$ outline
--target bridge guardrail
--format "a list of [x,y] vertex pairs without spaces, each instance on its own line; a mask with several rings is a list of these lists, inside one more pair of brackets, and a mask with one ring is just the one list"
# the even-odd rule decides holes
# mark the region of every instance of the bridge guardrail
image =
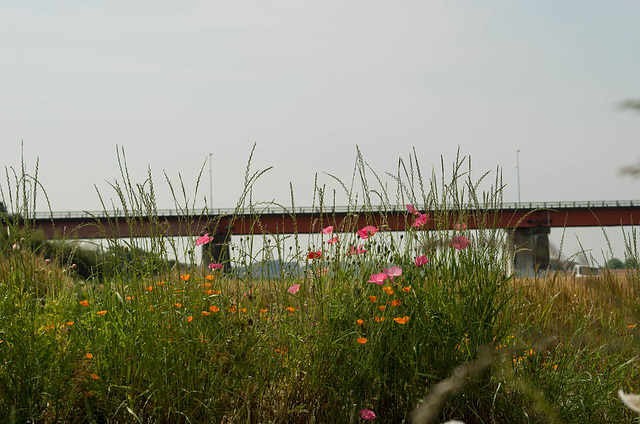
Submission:
[[[565,202],[561,201],[555,202],[506,202],[501,205],[503,210],[514,210],[592,208],[599,208],[640,207],[640,200],[615,200],[613,201],[571,201]],[[125,216],[124,211],[120,210],[115,210],[103,211],[78,211],[56,212],[36,212],[32,218],[39,219],[85,219],[94,216],[98,218],[116,217],[121,218]],[[268,214],[292,214],[292,209],[279,206],[256,205],[255,208],[242,210],[241,214],[253,213]],[[189,211],[189,216],[204,216],[231,215],[236,212],[236,208],[217,208],[205,210],[205,209]],[[322,207],[322,213],[334,213],[362,212],[362,206],[358,209],[352,206]],[[185,211],[176,209],[159,209],[155,211],[159,217],[168,216],[185,216]],[[386,210],[390,212],[406,211],[406,208],[397,206],[372,205],[370,210]],[[295,214],[320,213],[321,207],[295,207]],[[493,203],[489,208],[479,205],[478,209],[495,209]],[[424,210],[424,205],[416,205],[417,209]],[[466,209],[473,210],[477,208],[466,205]]]

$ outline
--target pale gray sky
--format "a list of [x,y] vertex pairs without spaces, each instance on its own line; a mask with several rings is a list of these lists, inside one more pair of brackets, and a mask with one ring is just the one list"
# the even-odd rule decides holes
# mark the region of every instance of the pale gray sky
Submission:
[[[406,158],[415,146],[424,170],[453,161],[457,150],[472,158],[474,176],[501,167],[506,184],[505,201],[517,201],[516,152],[519,148],[522,201],[640,200],[640,181],[619,176],[618,169],[639,160],[640,114],[615,109],[618,101],[640,97],[640,2],[619,0],[527,1],[267,1],[0,1],[0,134],[3,145],[0,166],[20,167],[20,140],[29,171],[39,157],[39,175],[55,211],[101,209],[94,184],[106,198],[114,197],[107,183],[118,176],[116,144],[125,148],[133,182],[143,182],[148,166],[154,174],[159,209],[173,207],[163,172],[176,184],[180,173],[189,192],[194,189],[198,171],[213,152],[213,207],[233,207],[242,189],[245,166],[252,144],[257,143],[253,169],[275,166],[256,186],[253,199],[289,203],[289,182],[293,182],[297,205],[311,205],[315,173],[330,190],[338,187],[324,172],[349,180],[357,146],[378,174],[395,171],[398,157]],[[196,203],[201,206],[209,195],[209,168],[206,164]]]

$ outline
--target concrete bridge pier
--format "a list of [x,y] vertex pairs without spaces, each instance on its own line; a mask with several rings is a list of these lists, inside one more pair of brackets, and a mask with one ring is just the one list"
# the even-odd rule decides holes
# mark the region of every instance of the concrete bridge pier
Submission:
[[512,266],[514,271],[518,276],[535,275],[548,269],[550,263],[549,240],[550,227],[532,227],[528,228],[518,228],[514,230],[511,245],[511,251],[514,253]]
[[230,249],[231,233],[232,227],[230,228],[227,226],[224,230],[220,229],[212,228],[209,229],[209,235],[214,231],[213,240],[211,242],[202,245],[202,263],[205,268],[212,263],[222,263],[224,267],[222,269],[225,274],[231,272],[230,253]]

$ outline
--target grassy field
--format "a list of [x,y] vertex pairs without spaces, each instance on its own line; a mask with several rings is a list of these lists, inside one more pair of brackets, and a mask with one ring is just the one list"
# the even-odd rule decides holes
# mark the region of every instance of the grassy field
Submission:
[[[259,253],[240,243],[234,247],[234,266],[252,270],[269,259],[301,266],[302,274],[255,279],[198,264],[194,253],[205,240],[196,234],[182,256],[188,258],[183,266],[170,265],[166,258],[168,240],[158,237],[152,247],[154,261],[142,260],[134,238],[128,246],[110,239],[110,257],[100,278],[81,278],[72,255],[43,250],[34,232],[11,219],[5,219],[0,251],[0,416],[3,423],[356,423],[370,420],[383,423],[440,423],[454,418],[469,423],[522,423],[631,422],[638,417],[620,401],[616,392],[638,390],[639,274],[580,280],[554,275],[539,279],[516,279],[507,273],[510,255],[504,248],[508,234],[487,223],[477,231],[468,231],[463,224],[471,214],[482,223],[482,210],[464,209],[464,205],[501,201],[500,181],[482,194],[457,163],[447,184],[434,177],[426,183],[412,159],[397,175],[400,197],[391,203],[381,188],[380,204],[407,205],[408,233],[398,234],[378,228],[329,228],[311,237],[309,245],[285,250],[283,241],[268,236]],[[119,190],[123,203],[134,205],[133,213],[144,213],[155,206],[126,179]],[[28,218],[30,193],[17,189],[6,203]],[[365,214],[374,209],[367,200],[353,212]],[[426,220],[436,223],[437,230],[421,231]],[[361,159],[355,175],[363,175],[367,167]],[[363,176],[363,192],[372,193]]]

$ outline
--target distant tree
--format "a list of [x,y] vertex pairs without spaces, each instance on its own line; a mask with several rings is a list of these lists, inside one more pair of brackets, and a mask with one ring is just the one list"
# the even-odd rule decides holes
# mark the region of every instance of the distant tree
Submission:
[[609,269],[624,269],[625,267],[625,263],[621,260],[617,258],[613,258],[606,262],[606,267]]
[[638,259],[633,257],[628,257],[625,261],[625,267],[629,269],[635,269],[639,268],[638,264]]

